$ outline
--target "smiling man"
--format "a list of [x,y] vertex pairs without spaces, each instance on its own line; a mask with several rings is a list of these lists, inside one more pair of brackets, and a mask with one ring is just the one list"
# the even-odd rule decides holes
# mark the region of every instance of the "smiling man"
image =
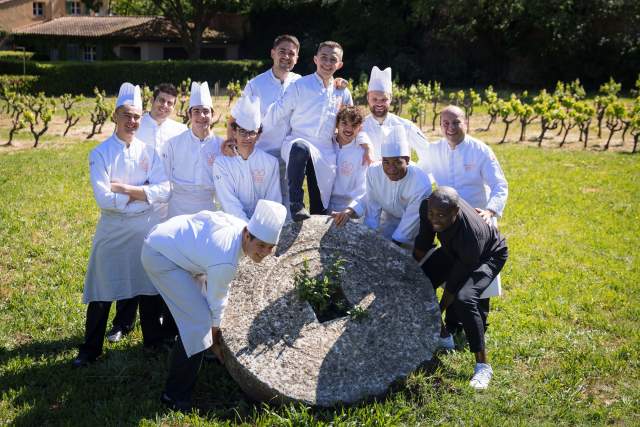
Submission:
[[[194,215],[183,215],[175,217],[155,227],[145,241],[141,256],[142,262],[151,280],[164,299],[175,319],[179,332],[179,338],[171,353],[168,379],[160,400],[164,404],[176,410],[189,410],[191,406],[191,396],[205,351],[211,347],[220,360],[224,362],[220,346],[220,325],[227,302],[229,287],[238,269],[240,259],[245,255],[258,264],[271,253],[279,238],[286,216],[286,207],[273,201],[259,200],[248,224],[230,214],[204,211]],[[197,275],[206,275],[206,283],[196,279]]]
[[192,82],[188,113],[192,128],[173,138],[166,144],[163,154],[166,171],[171,183],[171,197],[169,201],[169,217],[184,214],[193,214],[203,210],[215,210],[215,185],[213,175],[213,166],[216,159],[222,155],[222,139],[215,135],[211,129],[211,125],[213,118],[213,103],[207,82]]
[[[369,137],[372,143],[371,154],[371,158],[375,161],[381,160],[381,147],[393,127],[398,126],[404,127],[410,149],[415,150],[420,160],[425,156],[425,151],[428,144],[426,137],[418,127],[410,121],[394,114],[389,111],[392,99],[392,71],[389,67],[384,70],[380,70],[377,66],[374,66],[371,71],[368,87],[367,100],[370,113],[364,120],[363,125],[363,129]],[[427,174],[428,170],[424,169]]]
[[[151,147],[158,153],[162,153],[165,143],[170,139],[187,130],[187,126],[170,118],[174,110],[177,94],[176,88],[171,83],[162,83],[154,88],[151,109],[148,113],[143,114],[136,135],[139,140]],[[111,330],[107,333],[107,339],[111,342],[118,342],[134,328],[138,302],[136,298],[117,301],[116,314],[113,321]],[[168,203],[156,203],[153,207],[160,211],[160,218],[166,218],[168,211]],[[167,323],[166,315],[163,324]]]
[[[437,188],[428,199],[423,201],[420,207],[420,229],[415,241],[414,256],[415,260],[423,260],[428,255],[421,268],[430,279],[434,289],[445,283],[444,290],[440,303],[441,312],[446,313],[446,318],[454,314],[456,319],[460,319],[471,351],[475,354],[476,364],[470,386],[478,390],[487,389],[493,373],[487,361],[484,336],[486,331],[488,311],[488,299],[481,298],[483,292],[487,289],[503,267],[508,257],[508,251],[504,237],[491,225],[487,224],[475,210],[459,196],[455,189],[446,186]],[[444,347],[453,347],[453,340],[446,322],[441,324],[440,341],[449,341],[449,345]],[[437,247],[434,240],[436,236],[441,245]]]
[[237,155],[230,157],[223,156],[214,163],[213,170],[217,197],[224,212],[231,214],[247,222],[255,210],[258,200],[264,199],[282,203],[280,187],[279,168],[278,159],[256,147],[256,142],[262,132],[260,106],[260,98],[243,96],[235,105],[232,111],[236,119],[232,126],[233,134]]
[[120,89],[113,117],[116,126],[114,134],[91,151],[89,157],[90,177],[94,196],[101,213],[95,233],[83,291],[83,303],[88,304],[86,318],[84,343],[80,347],[79,354],[73,362],[73,367],[84,367],[101,355],[110,308],[112,301],[140,297],[140,316],[144,346],[151,348],[157,345],[163,338],[159,321],[161,304],[156,291],[139,262],[139,255],[145,235],[155,225],[160,222],[160,217],[153,205],[159,202],[166,202],[169,196],[169,185],[162,164],[153,148],[146,145],[135,137],[141,119],[142,107],[140,88],[129,83],[123,83]]
[[381,148],[382,162],[369,167],[366,174],[366,192],[365,197],[353,206],[347,208],[339,215],[334,215],[337,227],[345,222],[344,216],[353,217],[364,215],[364,224],[375,230],[380,231],[386,239],[391,239],[394,243],[407,247],[412,247],[419,225],[419,209],[421,201],[431,193],[431,187],[428,177],[417,167],[410,163],[410,152],[406,134],[403,126],[397,126],[392,128]]

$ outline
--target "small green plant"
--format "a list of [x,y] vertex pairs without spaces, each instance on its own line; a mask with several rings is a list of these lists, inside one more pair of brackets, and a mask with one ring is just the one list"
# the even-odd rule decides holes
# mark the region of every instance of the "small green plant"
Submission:
[[364,319],[368,318],[369,314],[368,309],[364,308],[360,306],[356,306],[347,312],[351,319],[358,321],[364,320]]
[[351,307],[341,288],[341,276],[345,269],[345,260],[341,258],[337,258],[329,267],[324,274],[314,277],[311,276],[308,260],[304,260],[301,269],[294,274],[294,282],[298,296],[303,300],[308,302],[311,306],[316,314],[318,321],[323,322],[347,315]]

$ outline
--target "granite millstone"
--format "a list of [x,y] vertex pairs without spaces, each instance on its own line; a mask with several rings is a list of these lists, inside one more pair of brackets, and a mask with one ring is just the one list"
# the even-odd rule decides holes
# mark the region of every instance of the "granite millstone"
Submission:
[[[351,222],[337,230],[328,216],[314,216],[303,223],[289,223],[284,227],[276,253],[257,265],[247,258],[242,260],[231,289],[222,325],[225,366],[244,392],[256,400],[279,402],[299,401],[310,405],[329,406],[342,402],[347,404],[384,394],[393,383],[404,378],[418,367],[432,358],[437,346],[440,312],[432,286],[409,254],[362,225]],[[312,275],[320,274],[334,263],[337,257],[344,258],[346,270],[342,275],[342,290],[351,305],[368,309],[368,317],[356,320],[347,316],[319,323],[310,305],[299,298],[295,290],[294,275],[306,259]]]

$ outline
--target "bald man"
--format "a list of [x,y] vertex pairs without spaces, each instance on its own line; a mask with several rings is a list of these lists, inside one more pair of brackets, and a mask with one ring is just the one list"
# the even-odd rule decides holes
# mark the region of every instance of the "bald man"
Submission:
[[[488,312],[488,300],[480,297],[502,269],[508,257],[508,251],[505,239],[493,225],[487,224],[469,204],[460,197],[455,189],[446,186],[437,188],[420,206],[420,229],[415,241],[414,258],[422,262],[422,269],[432,282],[434,289],[444,284],[444,290],[440,303],[441,312],[446,313],[446,318],[453,312],[456,318],[460,319],[471,350],[475,355],[476,365],[470,385],[477,390],[487,389],[493,372],[487,361],[484,338]],[[443,340],[452,342],[451,331],[442,323],[440,336]],[[434,241],[436,236],[442,246],[437,248]]]
[[441,111],[440,122],[442,137],[437,143],[427,144],[427,155],[420,158],[420,166],[432,173],[438,185],[453,187],[465,201],[475,208],[484,220],[489,223],[502,216],[506,204],[508,193],[508,184],[498,161],[490,147],[481,141],[467,134],[466,116],[463,110],[456,106],[450,105]]

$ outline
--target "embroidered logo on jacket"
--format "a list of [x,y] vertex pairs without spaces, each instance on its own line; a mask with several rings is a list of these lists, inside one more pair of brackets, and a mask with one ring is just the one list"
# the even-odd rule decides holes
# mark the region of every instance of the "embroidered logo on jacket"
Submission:
[[216,157],[214,153],[208,153],[207,156],[207,162],[208,166],[212,167],[215,162],[215,159]]
[[250,173],[252,173],[253,181],[258,184],[260,184],[264,182],[266,173],[264,169],[256,169],[258,170],[254,170]]
[[149,170],[149,160],[147,156],[143,156],[140,162],[140,167],[146,174]]
[[353,170],[354,168],[353,163],[352,163],[348,161],[344,161],[340,164],[339,171],[340,175],[346,176],[350,176],[353,174]]

